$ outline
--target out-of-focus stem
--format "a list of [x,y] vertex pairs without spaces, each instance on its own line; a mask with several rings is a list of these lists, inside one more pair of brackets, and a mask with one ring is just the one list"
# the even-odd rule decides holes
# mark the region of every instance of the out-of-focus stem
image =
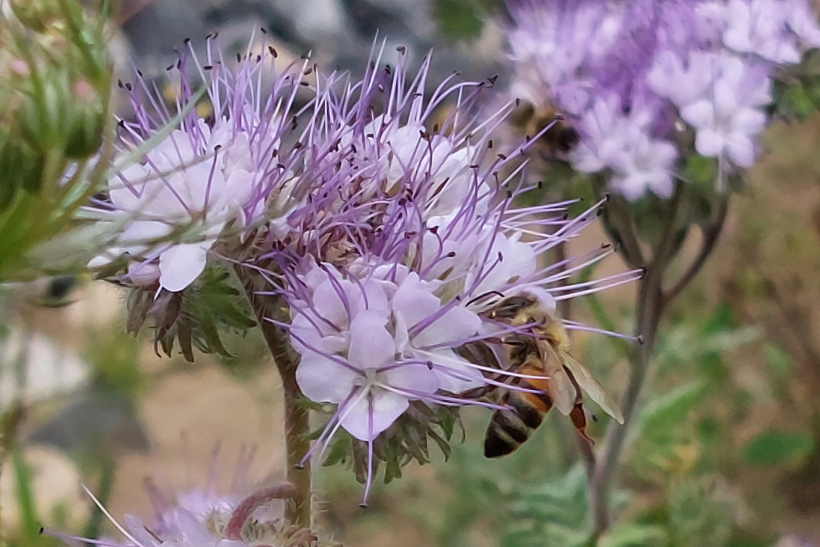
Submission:
[[293,525],[310,528],[312,523],[311,510],[311,474],[309,461],[302,462],[310,447],[309,434],[309,413],[307,408],[299,404],[301,392],[296,381],[296,370],[298,363],[298,356],[291,346],[288,338],[284,332],[265,318],[284,319],[280,301],[274,297],[258,295],[251,275],[241,267],[237,267],[236,272],[243,284],[246,295],[255,313],[258,325],[279,373],[283,388],[286,452],[286,480],[294,487],[296,494],[286,505],[286,519]]
[[659,271],[650,268],[640,284],[637,301],[635,333],[643,336],[644,344],[632,346],[629,357],[630,367],[630,374],[626,390],[621,405],[624,421],[622,426],[615,424],[608,428],[601,457],[590,478],[589,495],[590,511],[593,517],[595,537],[601,535],[609,526],[609,492],[613,476],[630,426],[634,417],[640,392],[645,382],[661,316],[665,303],[661,290],[660,281],[661,276]]
[[[23,417],[24,408],[20,402],[16,402],[9,410],[0,415],[0,477],[2,474],[4,464],[8,456],[11,452],[16,438],[19,426],[22,421]],[[0,514],[0,545],[5,545],[7,539],[3,532],[4,528],[2,525],[2,514]]]
[[[609,509],[609,492],[623,446],[636,412],[639,396],[646,379],[662,316],[670,301],[682,291],[700,270],[714,249],[725,222],[728,209],[728,196],[720,196],[711,220],[703,226],[703,239],[700,251],[669,290],[664,289],[664,273],[679,247],[675,243],[676,233],[680,228],[679,212],[684,205],[684,186],[678,182],[675,193],[669,203],[663,234],[654,249],[651,261],[646,267],[646,274],[639,284],[635,310],[636,314],[635,334],[643,338],[643,344],[632,347],[629,355],[630,375],[621,406],[625,424],[621,426],[611,422],[608,428],[601,456],[590,477],[588,496],[593,522],[593,535],[596,539],[607,530],[610,524]],[[625,208],[615,202],[607,229],[616,233],[618,240],[636,242],[637,238]],[[622,246],[622,251],[628,263],[633,264],[641,257],[634,255],[637,246],[631,244]]]

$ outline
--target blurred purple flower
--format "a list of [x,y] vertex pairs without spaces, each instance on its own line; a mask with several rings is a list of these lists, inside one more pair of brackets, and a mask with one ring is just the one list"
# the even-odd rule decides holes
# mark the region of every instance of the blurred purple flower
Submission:
[[152,481],[145,482],[155,513],[154,521],[148,524],[136,516],[126,514],[121,525],[101,504],[88,488],[82,487],[99,509],[125,539],[119,541],[109,537],[83,538],[49,530],[42,530],[47,534],[58,538],[71,545],[88,544],[104,547],[243,547],[263,545],[278,545],[293,547],[307,544],[299,541],[311,537],[315,543],[316,538],[311,531],[290,526],[284,519],[284,502],[294,494],[289,484],[252,489],[248,483],[247,473],[254,457],[254,451],[242,449],[228,494],[218,494],[215,485],[221,462],[218,449],[214,452],[207,487],[168,494],[160,491]]
[[763,107],[771,102],[771,75],[777,65],[798,63],[806,49],[820,46],[820,29],[815,15],[804,0],[686,0],[672,1],[638,0],[624,4],[583,0],[509,0],[514,25],[509,31],[511,58],[515,64],[516,80],[511,91],[538,105],[550,102],[568,116],[582,136],[579,146],[567,158],[579,172],[605,172],[613,189],[632,201],[650,191],[661,197],[671,197],[679,157],[690,153],[685,147],[678,151],[677,122],[687,123],[695,131],[695,149],[700,155],[726,160],[743,169],[753,164],[757,154],[755,139],[769,121]]

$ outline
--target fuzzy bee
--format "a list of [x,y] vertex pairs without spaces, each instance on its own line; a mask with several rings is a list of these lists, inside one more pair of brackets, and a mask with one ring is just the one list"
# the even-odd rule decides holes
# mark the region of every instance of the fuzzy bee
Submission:
[[522,389],[509,389],[502,395],[501,404],[506,408],[496,410],[489,424],[485,439],[485,457],[492,458],[509,454],[525,442],[542,422],[545,414],[554,406],[564,415],[569,415],[576,429],[586,438],[586,418],[583,408],[582,390],[618,422],[623,424],[623,417],[619,409],[588,370],[571,355],[570,339],[560,320],[542,304],[536,295],[526,293],[504,298],[487,312],[488,318],[514,326],[532,325],[532,336],[525,334],[510,335],[504,339],[509,363],[507,370],[518,374],[507,381],[511,386]]
[[542,156],[548,159],[562,158],[574,148],[580,140],[580,136],[578,132],[564,116],[550,103],[546,103],[540,106],[536,106],[529,102],[519,101],[510,118],[512,125],[520,132],[531,137],[540,134],[535,146]]

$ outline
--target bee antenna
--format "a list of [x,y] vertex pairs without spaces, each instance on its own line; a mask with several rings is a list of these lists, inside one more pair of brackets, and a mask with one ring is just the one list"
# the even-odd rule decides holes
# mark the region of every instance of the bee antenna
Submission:
[[469,306],[474,303],[478,301],[491,295],[496,295],[504,299],[504,294],[498,291],[489,291],[475,297],[467,302],[465,306]]

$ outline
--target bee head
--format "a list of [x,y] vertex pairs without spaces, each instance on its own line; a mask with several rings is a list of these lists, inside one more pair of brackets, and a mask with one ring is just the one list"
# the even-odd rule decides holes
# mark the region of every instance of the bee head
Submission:
[[490,318],[502,321],[513,323],[515,319],[521,315],[523,311],[537,305],[537,300],[529,295],[517,295],[504,298],[490,310]]

